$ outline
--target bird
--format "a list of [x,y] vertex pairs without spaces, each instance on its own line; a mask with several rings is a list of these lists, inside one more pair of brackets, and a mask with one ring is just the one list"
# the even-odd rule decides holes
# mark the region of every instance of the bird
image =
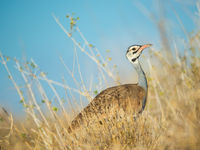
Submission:
[[144,45],[133,45],[129,47],[128,48],[126,54],[127,59],[128,59],[135,69],[138,75],[138,83],[134,84],[126,84],[110,87],[100,92],[82,111],[73,119],[71,123],[68,131],[71,132],[76,129],[80,127],[83,123],[84,124],[90,125],[90,123],[94,122],[94,118],[102,125],[102,121],[110,117],[115,116],[118,112],[123,111],[125,114],[132,113],[135,115],[141,114],[143,111],[145,107],[147,99],[148,88],[147,79],[143,70],[140,64],[139,58],[141,55],[144,49],[148,48],[149,47],[153,45],[151,44],[146,44]]

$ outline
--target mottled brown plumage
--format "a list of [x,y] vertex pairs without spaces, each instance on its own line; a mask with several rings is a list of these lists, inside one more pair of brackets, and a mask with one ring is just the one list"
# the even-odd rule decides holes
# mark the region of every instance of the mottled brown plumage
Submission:
[[127,114],[131,113],[135,113],[135,114],[141,111],[142,107],[142,101],[145,95],[145,93],[144,89],[136,84],[123,84],[125,85],[121,85],[108,88],[99,93],[88,106],[83,109],[75,118],[72,122],[71,124],[71,128],[74,129],[78,127],[82,124],[90,124],[90,121],[95,121],[91,118],[98,118],[101,124],[101,120],[105,119],[109,117],[109,118],[116,115],[119,111],[120,110]]

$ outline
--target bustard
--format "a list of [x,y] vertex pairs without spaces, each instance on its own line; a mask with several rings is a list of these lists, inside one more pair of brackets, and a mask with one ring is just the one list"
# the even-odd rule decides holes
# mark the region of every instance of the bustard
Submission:
[[131,62],[135,69],[138,75],[138,83],[136,84],[127,84],[111,87],[104,90],[97,95],[91,102],[91,103],[80,112],[71,123],[71,127],[70,125],[69,130],[71,133],[71,129],[75,129],[79,127],[80,127],[80,125],[84,123],[89,124],[89,123],[94,121],[93,117],[94,118],[97,118],[98,122],[102,125],[102,119],[106,119],[108,117],[112,117],[113,114],[115,114],[121,110],[125,113],[125,114],[130,112],[135,114],[136,115],[140,113],[144,110],[147,98],[147,92],[148,88],[147,81],[145,74],[140,64],[139,59],[140,56],[143,50],[151,46],[151,44],[148,44],[144,45],[133,45],[129,47],[126,53],[126,56],[130,62]]

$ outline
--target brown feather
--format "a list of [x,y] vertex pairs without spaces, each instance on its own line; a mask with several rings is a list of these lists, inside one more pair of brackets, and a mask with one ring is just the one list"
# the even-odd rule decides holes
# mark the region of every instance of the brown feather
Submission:
[[75,118],[72,122],[71,124],[71,128],[73,129],[77,128],[82,124],[86,123],[88,124],[92,121],[93,123],[94,119],[91,118],[97,118],[97,119],[100,123],[102,119],[106,119],[106,118],[115,116],[117,112],[121,110],[126,114],[130,113],[137,114],[142,108],[142,102],[145,95],[145,90],[141,87],[136,84],[123,84],[125,85],[121,85],[108,88],[99,93],[92,101],[92,102],[88,104],[88,106],[83,109]]

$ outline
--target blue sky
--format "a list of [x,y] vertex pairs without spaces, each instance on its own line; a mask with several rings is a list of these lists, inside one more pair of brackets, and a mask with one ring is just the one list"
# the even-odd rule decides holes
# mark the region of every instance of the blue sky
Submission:
[[[125,62],[124,54],[128,46],[134,44],[138,44],[153,43],[155,47],[160,48],[160,39],[156,24],[140,9],[143,7],[149,12],[154,14],[156,18],[159,18],[159,9],[158,0],[142,0],[138,1],[134,0],[103,0],[99,1],[89,0],[61,0],[57,1],[49,0],[36,1],[18,0],[0,0],[0,49],[3,54],[8,56],[15,57],[20,60],[29,60],[33,58],[35,62],[39,65],[41,69],[48,73],[49,77],[54,80],[61,80],[62,75],[67,74],[59,59],[61,55],[68,65],[72,64],[73,52],[73,44],[56,23],[52,16],[52,12],[59,18],[62,24],[67,27],[69,23],[65,16],[74,12],[75,16],[79,16],[78,26],[86,37],[88,41],[100,49],[103,54],[107,48],[111,51],[111,55],[116,56],[113,61],[119,65]],[[172,37],[179,37],[185,39],[184,34],[180,26],[174,13],[174,11],[178,14],[185,28],[188,33],[192,32],[196,27],[194,23],[196,8],[196,1],[192,0],[179,1],[177,0],[171,0],[160,3],[167,7],[163,13],[165,17],[169,20],[169,30],[173,33]],[[15,90],[12,84],[9,80],[6,72],[2,65],[0,65],[0,104],[8,109],[12,112],[20,112],[22,108],[19,103],[19,99]],[[9,66],[17,81],[19,77],[12,63],[10,63]],[[80,59],[83,63],[86,58],[81,56]]]

